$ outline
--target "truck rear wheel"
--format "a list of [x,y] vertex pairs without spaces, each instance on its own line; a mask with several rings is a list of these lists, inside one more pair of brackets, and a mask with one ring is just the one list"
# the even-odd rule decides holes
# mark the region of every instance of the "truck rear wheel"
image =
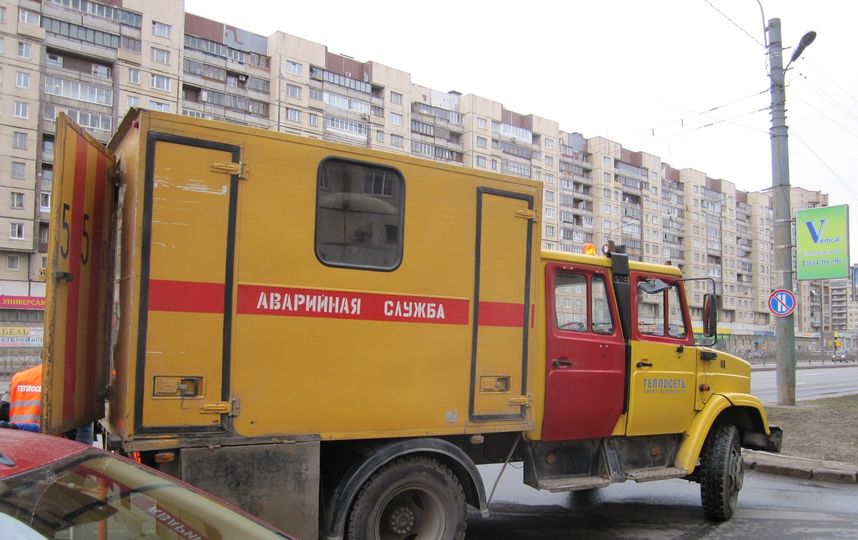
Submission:
[[710,434],[704,447],[701,459],[700,480],[702,505],[707,518],[716,521],[725,521],[731,518],[735,510],[739,492],[743,483],[744,467],[741,452],[739,432],[735,426],[727,424],[716,426]]
[[462,486],[449,468],[435,460],[424,456],[413,456],[398,459],[377,471],[362,487],[349,513],[348,538],[352,540],[416,540],[427,539],[459,540],[464,538],[466,525],[466,504]]

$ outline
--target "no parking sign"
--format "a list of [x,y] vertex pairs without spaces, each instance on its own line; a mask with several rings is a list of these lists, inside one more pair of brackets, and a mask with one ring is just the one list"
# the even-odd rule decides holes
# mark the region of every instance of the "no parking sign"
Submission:
[[784,289],[778,289],[771,293],[768,300],[768,307],[771,313],[778,317],[785,317],[790,315],[794,312],[796,305],[796,297],[792,291]]

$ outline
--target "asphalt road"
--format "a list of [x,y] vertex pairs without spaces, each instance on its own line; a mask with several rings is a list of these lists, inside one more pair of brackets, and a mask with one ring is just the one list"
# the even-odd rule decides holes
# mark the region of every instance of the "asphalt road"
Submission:
[[[584,538],[597,540],[622,538],[667,540],[704,538],[800,539],[856,538],[858,528],[858,485],[829,484],[747,472],[735,516],[725,524],[705,521],[700,504],[699,485],[682,480],[660,481],[642,484],[628,483],[612,485],[599,491],[596,500],[581,505],[569,494],[537,491],[521,483],[521,470],[507,468],[490,508],[492,514],[487,520],[474,513],[469,518],[467,539],[474,540],[503,538],[507,540]],[[484,466],[480,469],[489,492],[501,466]]]
[[[847,367],[805,368],[796,370],[796,400],[803,400],[858,393],[858,365],[852,364]],[[776,370],[756,370],[752,372],[751,383],[751,391],[765,404],[777,404]]]

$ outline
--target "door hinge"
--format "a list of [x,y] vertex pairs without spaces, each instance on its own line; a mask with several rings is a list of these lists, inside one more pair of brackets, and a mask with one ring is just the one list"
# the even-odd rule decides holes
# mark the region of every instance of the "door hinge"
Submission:
[[531,398],[529,394],[527,395],[513,397],[508,400],[508,404],[514,406],[531,406]]
[[536,221],[536,212],[532,210],[516,210],[514,213],[515,217],[523,219],[530,221]]
[[212,162],[209,169],[213,172],[225,174],[236,175],[240,178],[243,179],[247,178],[248,171],[247,164],[242,161],[236,162],[230,162],[226,163],[218,162]]

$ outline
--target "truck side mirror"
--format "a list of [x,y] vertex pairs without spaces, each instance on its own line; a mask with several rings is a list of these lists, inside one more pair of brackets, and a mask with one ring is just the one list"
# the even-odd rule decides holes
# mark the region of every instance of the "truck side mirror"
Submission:
[[715,295],[710,293],[704,294],[703,313],[703,333],[704,337],[712,337],[717,335],[717,299]]

